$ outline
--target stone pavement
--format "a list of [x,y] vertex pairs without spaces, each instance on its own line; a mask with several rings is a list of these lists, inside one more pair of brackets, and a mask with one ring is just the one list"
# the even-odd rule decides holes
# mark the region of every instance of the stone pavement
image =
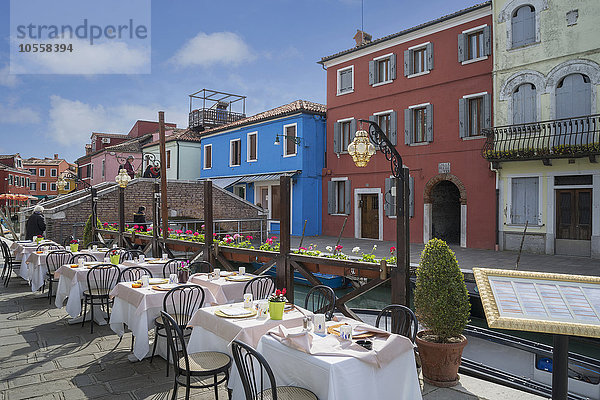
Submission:
[[[525,270],[541,272],[563,273],[596,276],[600,275],[600,259],[594,259],[582,257],[522,253],[519,264],[519,270]],[[518,255],[516,251],[500,251],[476,249],[465,249],[455,245],[450,245],[451,249],[455,252],[456,257],[462,269],[471,269],[475,267],[486,267],[493,268],[514,269]],[[396,246],[395,242],[364,239],[342,238],[339,243],[343,246],[342,252],[348,255],[352,255],[352,248],[359,247],[363,253],[371,253],[374,244],[378,247],[372,252],[378,257],[390,257],[390,247]],[[307,248],[312,244],[316,244],[318,250],[325,251],[326,246],[334,247],[337,241],[337,237],[318,236],[304,237],[302,246]],[[424,244],[411,244],[411,264],[418,265]],[[292,237],[291,246],[296,249],[300,242],[300,237]]]
[[[49,306],[47,297],[39,293],[31,293],[24,281],[14,276],[8,288],[0,287],[0,400],[41,399],[85,399],[89,398],[108,399],[168,399],[171,395],[173,378],[165,376],[166,362],[158,356],[151,365],[148,359],[133,364],[127,360],[132,337],[128,332],[121,341],[107,326],[95,327],[95,333],[90,335],[88,322],[84,327],[67,324],[68,316],[64,310]],[[459,386],[451,389],[441,389],[423,385],[424,400],[484,399],[488,400],[541,399],[522,392],[476,379],[464,376]],[[209,389],[196,389],[192,391],[192,399],[214,399],[214,392]],[[221,386],[219,397],[223,399],[227,398],[227,391]],[[178,397],[183,399],[185,390],[180,388]]]

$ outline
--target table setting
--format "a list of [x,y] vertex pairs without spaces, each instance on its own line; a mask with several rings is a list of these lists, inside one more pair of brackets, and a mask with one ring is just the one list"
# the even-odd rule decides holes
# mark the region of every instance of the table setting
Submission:
[[190,278],[190,282],[201,286],[211,292],[216,301],[214,304],[225,304],[243,301],[244,288],[248,282],[257,276],[251,274],[247,274],[244,267],[240,267],[237,272],[231,271],[222,271],[216,267],[212,273],[199,273],[193,274]]

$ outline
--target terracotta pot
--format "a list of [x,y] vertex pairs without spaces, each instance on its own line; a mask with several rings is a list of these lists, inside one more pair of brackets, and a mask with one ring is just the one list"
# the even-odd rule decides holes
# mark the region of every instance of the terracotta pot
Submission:
[[422,370],[424,381],[438,387],[451,387],[457,385],[459,380],[458,371],[461,361],[462,352],[467,343],[467,338],[461,335],[463,341],[456,343],[436,343],[423,340],[420,338],[429,331],[422,331],[417,333],[416,342],[418,348],[422,366]]

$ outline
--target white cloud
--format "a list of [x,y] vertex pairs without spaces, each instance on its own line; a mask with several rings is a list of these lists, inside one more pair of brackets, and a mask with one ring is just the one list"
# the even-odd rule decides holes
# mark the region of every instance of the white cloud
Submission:
[[18,81],[17,77],[15,75],[11,75],[10,73],[10,69],[8,65],[7,64],[4,68],[0,69],[0,85],[9,87],[13,87],[17,85]]
[[207,67],[220,64],[231,65],[236,65],[247,61],[251,61],[255,58],[250,48],[240,36],[232,32],[217,32],[210,34],[200,32],[181,47],[170,60],[170,63],[184,67],[195,66]]
[[28,107],[16,107],[12,105],[8,105],[0,104],[0,115],[2,115],[2,123],[15,124],[35,124],[40,122],[40,117],[39,113]]

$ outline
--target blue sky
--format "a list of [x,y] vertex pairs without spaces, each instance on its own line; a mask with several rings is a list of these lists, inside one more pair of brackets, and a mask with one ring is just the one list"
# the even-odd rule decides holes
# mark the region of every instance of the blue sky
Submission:
[[[246,113],[250,115],[299,99],[326,103],[325,72],[317,62],[322,57],[354,46],[353,35],[361,26],[361,0],[268,0],[211,2],[203,0],[151,1],[151,74],[99,74],[93,75],[9,74],[9,0],[1,0],[0,8],[0,155],[19,152],[24,157],[50,157],[56,152],[71,162],[83,154],[83,144],[88,143],[91,131],[127,133],[137,119],[156,120],[158,110],[164,110],[166,120],[185,128],[189,109],[189,94],[203,88],[208,88],[247,96]],[[402,0],[364,0],[364,29],[376,39],[475,4],[468,0],[428,0],[424,3]],[[124,57],[122,63],[137,67],[134,60]]]

